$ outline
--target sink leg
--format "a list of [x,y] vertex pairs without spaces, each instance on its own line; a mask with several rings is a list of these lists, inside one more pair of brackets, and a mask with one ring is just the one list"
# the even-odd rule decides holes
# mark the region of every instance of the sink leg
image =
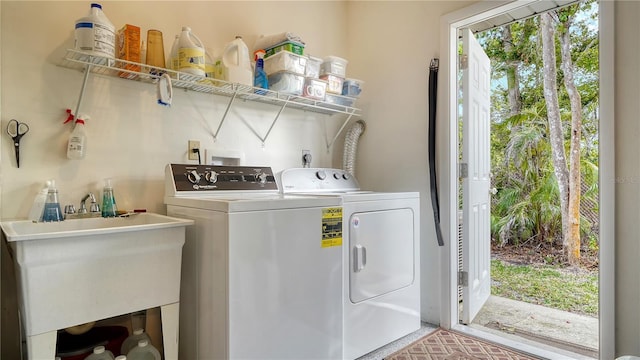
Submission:
[[179,325],[179,303],[170,304],[161,306],[161,313],[162,329],[165,360],[177,360],[178,358]]
[[55,355],[57,336],[57,332],[56,330],[45,333],[31,336],[27,336],[27,343],[28,359],[31,360],[54,359]]

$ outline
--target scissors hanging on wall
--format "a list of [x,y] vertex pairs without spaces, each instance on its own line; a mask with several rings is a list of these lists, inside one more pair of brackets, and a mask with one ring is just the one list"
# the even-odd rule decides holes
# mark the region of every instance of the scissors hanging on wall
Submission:
[[12,138],[13,142],[16,160],[17,167],[20,168],[20,142],[22,137],[29,131],[29,127],[26,123],[20,122],[14,119],[9,121],[7,128],[7,134]]

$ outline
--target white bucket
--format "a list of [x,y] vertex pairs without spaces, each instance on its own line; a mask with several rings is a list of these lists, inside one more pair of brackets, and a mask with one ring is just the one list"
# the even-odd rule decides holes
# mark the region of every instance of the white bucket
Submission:
[[251,66],[251,62],[247,45],[243,41],[241,36],[236,36],[235,40],[226,45],[223,53],[222,60],[225,70],[225,80],[231,82],[249,86],[253,86],[253,71]]
[[178,62],[178,66],[177,71],[189,73],[194,75],[205,76],[205,49],[203,44],[198,37],[194,35],[189,27],[182,27],[182,32],[178,41],[178,48],[177,52]]

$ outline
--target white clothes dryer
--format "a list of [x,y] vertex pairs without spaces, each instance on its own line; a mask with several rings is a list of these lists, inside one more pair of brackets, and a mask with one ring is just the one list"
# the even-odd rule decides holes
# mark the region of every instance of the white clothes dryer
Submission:
[[419,208],[419,192],[402,192],[392,193],[361,191],[355,178],[343,170],[314,168],[295,168],[282,171],[276,176],[283,194],[308,194],[314,196],[340,197],[343,210],[343,266],[344,344],[343,359],[355,359],[419,329],[421,325],[420,317]]
[[201,360],[218,359],[338,359],[342,357],[342,279],[341,218],[336,219],[335,213],[341,211],[339,198],[280,195],[271,168],[265,167],[188,165],[171,164],[166,167],[165,204],[169,215],[194,220],[195,224],[187,229],[182,262],[179,359]]

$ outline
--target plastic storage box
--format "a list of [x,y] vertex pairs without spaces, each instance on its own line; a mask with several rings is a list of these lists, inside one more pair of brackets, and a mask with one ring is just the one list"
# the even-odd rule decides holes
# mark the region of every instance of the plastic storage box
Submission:
[[331,74],[336,75],[343,78],[346,77],[346,71],[348,60],[335,56],[326,56],[321,64],[320,75]]
[[296,95],[298,96],[302,94],[305,80],[304,76],[291,72],[285,71],[281,71],[276,73],[270,74],[268,75],[269,89],[270,90],[292,95]]
[[281,51],[270,57],[264,59],[264,69],[267,74],[274,74],[281,71],[286,71],[295,73],[304,76],[307,62],[307,57],[295,54],[288,51]]
[[319,78],[320,74],[320,67],[323,61],[321,58],[310,56],[308,56],[305,71],[305,77],[314,78]]
[[361,93],[364,82],[361,80],[350,78],[348,78],[344,80],[342,90],[342,95],[347,96],[354,97],[358,97]]
[[355,98],[338,95],[327,93],[324,102],[326,103],[325,106],[332,108],[334,108],[334,106],[327,106],[327,104],[332,104],[336,105],[349,107],[353,107],[355,104],[356,99]]
[[329,93],[331,93],[341,95],[343,86],[344,78],[341,77],[333,74],[323,74],[325,75],[320,75],[320,79],[324,80],[328,82],[327,90],[325,90]]
[[302,95],[305,97],[318,100],[324,100],[325,98],[327,83],[326,81],[314,78],[307,77],[304,82],[303,93]]
[[304,49],[304,45],[299,43],[293,42],[284,42],[275,45],[269,48],[265,49],[266,55],[265,53],[265,58],[272,56],[279,52],[284,51],[288,51],[298,55],[303,55]]

